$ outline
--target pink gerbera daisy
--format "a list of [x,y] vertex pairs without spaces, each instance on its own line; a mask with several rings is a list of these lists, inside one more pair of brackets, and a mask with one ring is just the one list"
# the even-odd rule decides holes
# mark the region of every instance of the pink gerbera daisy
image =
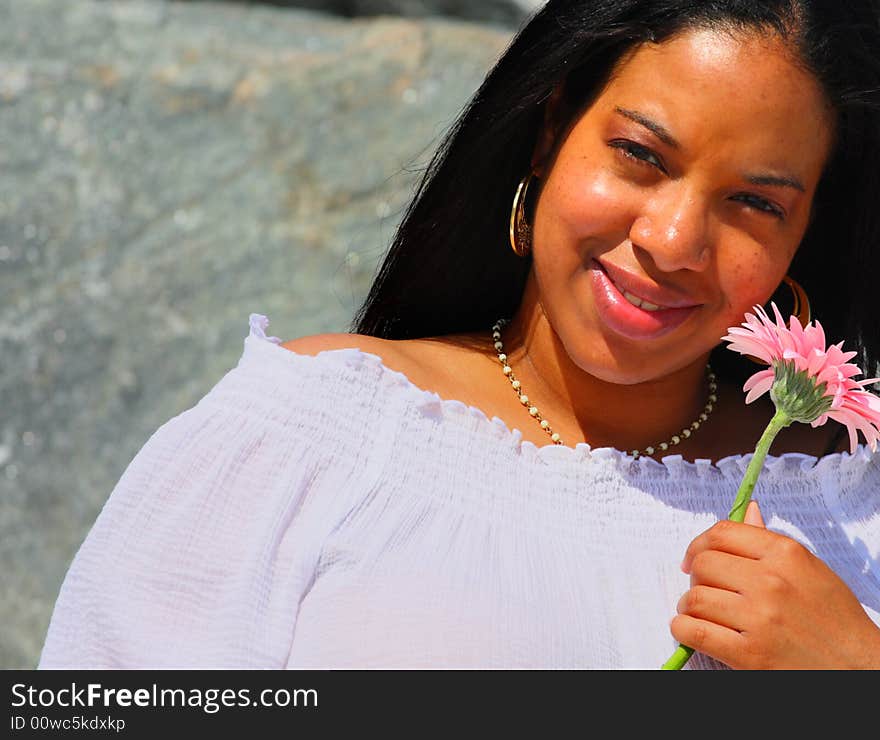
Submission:
[[778,410],[784,411],[793,421],[809,422],[813,427],[821,426],[830,418],[847,426],[852,454],[857,446],[857,430],[862,432],[872,452],[876,450],[880,434],[880,398],[862,387],[880,381],[877,377],[854,382],[853,377],[861,373],[860,367],[847,362],[858,353],[842,351],[843,342],[827,347],[824,331],[818,321],[802,326],[796,317],[792,316],[788,328],[775,303],[770,303],[777,319],[774,324],[760,305],[753,307],[759,316],[748,313],[742,327],[730,327],[724,339],[730,342],[729,349],[764,360],[771,366],[752,375],[742,387],[747,392],[746,403],[750,403],[768,390]]
[[[876,452],[880,431],[880,398],[861,387],[879,381],[878,377],[855,382],[852,377],[861,372],[857,365],[847,363],[857,352],[842,352],[843,341],[826,349],[824,332],[818,321],[803,327],[794,315],[787,327],[775,303],[771,303],[777,322],[771,321],[761,306],[753,306],[759,316],[747,313],[742,327],[730,327],[724,339],[730,342],[729,349],[763,360],[771,366],[749,377],[742,389],[748,392],[745,403],[750,403],[768,390],[777,410],[758,442],[743,477],[728,518],[736,522],[744,522],[746,508],[773,440],[778,432],[795,421],[806,422],[817,428],[831,418],[845,425],[849,434],[851,455],[857,448],[857,430],[862,431],[872,451]],[[668,670],[680,670],[693,653],[693,648],[680,644],[662,667]]]

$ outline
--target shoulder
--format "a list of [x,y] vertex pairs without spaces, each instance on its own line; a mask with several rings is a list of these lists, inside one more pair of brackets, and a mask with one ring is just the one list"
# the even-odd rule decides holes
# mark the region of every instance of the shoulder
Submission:
[[354,349],[380,357],[381,365],[386,368],[403,374],[416,385],[430,384],[434,381],[430,371],[431,364],[417,346],[418,340],[391,340],[373,336],[353,333],[325,333],[294,338],[278,345],[282,348],[299,355],[316,356],[322,352],[346,349]]
[[367,352],[379,354],[376,350],[390,350],[382,345],[392,344],[387,340],[362,334],[344,333],[323,333],[295,338],[282,343],[278,346],[294,353],[304,355],[316,355],[322,351],[326,351],[350,348],[355,348]]
[[399,371],[409,375],[418,357],[407,350],[407,341],[389,340],[373,336],[351,333],[324,333],[295,338],[281,343],[279,347],[299,355],[316,356],[322,352],[346,349],[356,349],[379,357],[384,365],[390,369]]
[[456,398],[468,396],[468,402],[477,403],[476,399],[471,398],[468,389],[473,389],[473,380],[495,365],[487,361],[487,353],[480,345],[486,345],[485,338],[466,334],[410,339],[389,339],[354,333],[327,333],[301,337],[281,343],[280,347],[297,354],[316,355],[324,351],[353,348],[378,356],[385,368],[404,374],[415,386],[438,393],[442,396]]

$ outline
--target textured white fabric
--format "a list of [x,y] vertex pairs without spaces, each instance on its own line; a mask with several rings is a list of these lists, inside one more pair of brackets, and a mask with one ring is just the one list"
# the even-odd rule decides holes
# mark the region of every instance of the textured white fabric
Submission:
[[[41,668],[243,667],[290,668],[659,668],[676,646],[667,626],[689,579],[678,569],[686,547],[696,535],[727,514],[750,455],[689,463],[679,455],[635,460],[612,448],[536,446],[498,418],[416,386],[376,356],[355,348],[330,350],[311,356],[290,353],[264,334],[268,319],[253,313],[241,360],[197,404],[160,426],[128,466],[71,564],[57,601],[39,664]],[[768,458],[755,490],[769,528],[794,537],[822,558],[849,584],[872,619],[880,625],[880,456],[861,444],[855,454],[837,453],[820,458],[794,453]],[[697,653],[688,668],[722,667]]]

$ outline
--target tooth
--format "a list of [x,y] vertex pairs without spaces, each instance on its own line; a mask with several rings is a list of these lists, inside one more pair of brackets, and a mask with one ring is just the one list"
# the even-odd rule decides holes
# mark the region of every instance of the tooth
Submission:
[[661,306],[645,301],[623,289],[615,282],[611,281],[629,302],[634,305],[648,311],[656,311],[666,307]]

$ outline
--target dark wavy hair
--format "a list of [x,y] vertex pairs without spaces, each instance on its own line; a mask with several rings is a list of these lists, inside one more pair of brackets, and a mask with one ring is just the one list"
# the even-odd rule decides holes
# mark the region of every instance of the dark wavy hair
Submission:
[[[486,330],[500,317],[512,317],[520,303],[531,260],[519,258],[510,250],[508,232],[511,204],[518,183],[529,170],[547,99],[556,85],[565,82],[563,103],[569,124],[599,94],[616,62],[637,43],[662,41],[682,31],[699,28],[776,33],[786,39],[800,63],[818,79],[836,115],[836,140],[815,194],[810,223],[788,273],[807,290],[814,320],[820,321],[829,340],[845,339],[844,349],[858,352],[854,360],[869,376],[880,364],[880,315],[874,292],[880,265],[880,0],[550,0],[523,25],[444,137],[421,178],[367,296],[351,323],[351,332],[392,339],[412,338]],[[719,376],[743,381],[759,367],[725,347],[720,338],[709,359]],[[786,315],[790,292],[783,283],[772,299]]]

